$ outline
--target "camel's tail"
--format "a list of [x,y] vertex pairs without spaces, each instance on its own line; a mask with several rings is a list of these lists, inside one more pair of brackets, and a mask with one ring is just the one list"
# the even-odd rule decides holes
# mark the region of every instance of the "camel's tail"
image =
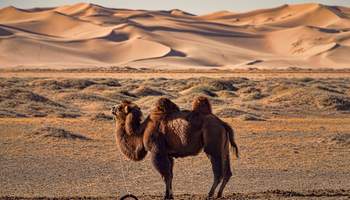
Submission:
[[239,158],[240,157],[239,154],[238,146],[237,145],[234,138],[234,132],[231,126],[225,122],[223,122],[223,126],[224,126],[226,131],[228,135],[229,141],[235,153],[236,158]]

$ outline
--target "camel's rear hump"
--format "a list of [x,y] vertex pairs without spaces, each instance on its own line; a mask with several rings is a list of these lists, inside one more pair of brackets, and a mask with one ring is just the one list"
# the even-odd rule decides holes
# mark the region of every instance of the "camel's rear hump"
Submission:
[[200,97],[196,97],[192,103],[192,110],[193,112],[197,112],[201,114],[212,114],[212,110],[211,105],[208,99],[209,98],[207,98],[203,96],[198,96]]

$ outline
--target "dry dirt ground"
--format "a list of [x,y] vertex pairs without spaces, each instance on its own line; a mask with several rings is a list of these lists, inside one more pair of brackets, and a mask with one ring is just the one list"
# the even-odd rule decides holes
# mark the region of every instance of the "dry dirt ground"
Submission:
[[[236,76],[220,78],[196,77],[156,77],[132,79],[128,76],[107,78],[80,76],[78,72],[70,77],[54,75],[43,77],[26,76],[21,74],[3,75],[0,81],[0,195],[4,199],[51,197],[112,199],[129,192],[137,195],[142,199],[160,199],[164,188],[162,181],[151,165],[148,156],[144,161],[137,163],[125,160],[120,154],[114,141],[113,128],[113,120],[109,113],[110,106],[126,99],[131,100],[139,104],[146,115],[155,100],[162,96],[167,96],[179,104],[181,108],[188,109],[194,96],[201,95],[207,96],[213,104],[214,112],[234,127],[241,154],[240,160],[232,159],[232,166],[235,174],[225,189],[225,199],[350,199],[350,78],[344,76],[327,78],[303,76],[280,77],[277,75],[273,78]],[[175,165],[174,191],[177,199],[204,199],[212,181],[212,175],[209,161],[202,152],[199,156],[176,160]]]

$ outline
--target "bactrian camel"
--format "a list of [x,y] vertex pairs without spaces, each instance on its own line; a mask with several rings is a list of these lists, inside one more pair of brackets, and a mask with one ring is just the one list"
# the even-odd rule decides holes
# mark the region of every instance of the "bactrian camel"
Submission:
[[152,163],[157,171],[160,173],[165,183],[166,189],[164,199],[173,199],[172,186],[174,158],[193,156],[204,150],[211,162],[214,176],[214,180],[211,188],[207,196],[212,198],[218,185],[221,182],[217,197],[221,197],[224,189],[232,174],[230,165],[229,146],[230,144],[238,158],[238,148],[234,139],[234,133],[231,127],[212,113],[210,104],[207,98],[203,97],[197,97],[193,102],[191,111],[185,110],[181,111],[178,106],[168,99],[163,97],[159,99],[148,117],[142,121],[142,113],[139,107],[135,104],[128,101],[124,101],[119,105],[113,107],[112,112],[116,120],[116,140],[121,153],[131,160],[136,161],[143,160],[150,151]]

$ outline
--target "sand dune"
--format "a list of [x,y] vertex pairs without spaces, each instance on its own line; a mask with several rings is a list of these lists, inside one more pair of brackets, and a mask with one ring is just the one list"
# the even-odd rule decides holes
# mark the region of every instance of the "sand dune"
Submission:
[[196,16],[178,9],[166,11],[157,11],[118,9],[108,8],[93,4],[81,3],[51,8],[20,9],[13,7],[0,8],[0,63],[1,67],[56,68],[124,66],[158,68],[205,68],[209,67],[232,68],[287,68],[291,67],[322,68],[349,68],[350,60],[347,55],[350,51],[350,8],[317,4],[307,4],[285,5],[269,9],[264,9],[243,13],[238,13],[227,11],[221,11],[200,16]]

